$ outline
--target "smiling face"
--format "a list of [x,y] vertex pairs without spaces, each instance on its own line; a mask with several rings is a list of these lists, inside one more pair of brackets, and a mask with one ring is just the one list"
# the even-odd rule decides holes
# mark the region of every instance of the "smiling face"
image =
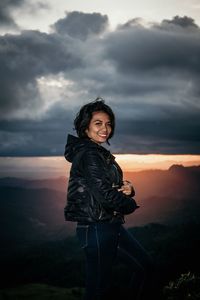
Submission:
[[91,119],[87,130],[85,131],[88,137],[93,141],[99,144],[106,142],[111,132],[112,131],[110,118],[108,114],[102,111],[97,111],[92,114],[92,119]]

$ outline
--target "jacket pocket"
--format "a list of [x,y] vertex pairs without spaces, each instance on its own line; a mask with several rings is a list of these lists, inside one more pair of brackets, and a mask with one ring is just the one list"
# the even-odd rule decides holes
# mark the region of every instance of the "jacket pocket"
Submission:
[[88,237],[89,225],[77,225],[76,230],[76,234],[78,238],[80,246],[82,249],[86,248],[88,245]]
[[90,203],[88,209],[89,214],[90,216],[93,220],[94,221],[99,221],[102,217],[102,207],[100,203],[99,204],[98,199],[97,201],[91,193],[90,198]]

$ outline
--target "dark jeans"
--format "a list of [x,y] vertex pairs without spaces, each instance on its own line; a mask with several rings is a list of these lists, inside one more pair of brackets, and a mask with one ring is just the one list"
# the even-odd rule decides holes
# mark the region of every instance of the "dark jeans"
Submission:
[[152,261],[150,256],[145,250],[121,224],[103,223],[95,223],[88,225],[83,225],[77,224],[76,232],[81,246],[84,250],[86,261],[86,286],[84,300],[89,300],[112,299],[109,295],[111,283],[112,272],[112,268],[117,257],[125,262],[131,268],[131,276],[129,284],[127,287],[125,298],[135,299],[145,299],[144,290],[150,296],[147,288],[151,286],[150,282],[152,269]]

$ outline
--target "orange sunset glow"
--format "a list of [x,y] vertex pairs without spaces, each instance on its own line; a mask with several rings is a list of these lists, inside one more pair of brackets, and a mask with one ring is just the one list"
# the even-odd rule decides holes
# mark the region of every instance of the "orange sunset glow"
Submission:
[[149,154],[145,155],[129,154],[117,154],[119,155],[115,155],[117,161],[120,165],[124,171],[138,171],[150,169],[168,169],[171,165],[176,164],[182,164],[183,166],[200,165],[200,155],[169,155]]
[[[0,173],[0,177],[8,176],[11,177],[24,177],[24,176],[32,178],[36,177],[39,178],[67,176],[69,175],[70,165],[63,156],[56,156],[54,157],[8,157],[0,158],[1,168]],[[122,168],[124,172],[129,171],[137,171],[153,169],[162,169],[160,170],[168,169],[171,165],[176,164],[181,164],[184,166],[189,166],[200,165],[200,155],[164,155],[150,154],[146,155],[126,154],[115,154],[116,160]]]

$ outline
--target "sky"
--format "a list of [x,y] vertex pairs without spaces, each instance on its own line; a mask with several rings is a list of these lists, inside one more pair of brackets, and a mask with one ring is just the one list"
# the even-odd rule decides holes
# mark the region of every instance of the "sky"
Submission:
[[0,115],[0,156],[56,156],[63,155],[67,134],[75,134],[73,123],[76,114],[82,105],[95,99],[100,96],[111,106],[116,116],[116,134],[111,140],[111,149],[113,153],[183,155],[200,155],[200,104],[199,100],[200,92],[200,0],[188,0],[160,1],[156,0],[140,1],[118,0],[120,1],[91,0],[87,1],[49,0],[44,1],[16,0],[2,0],[0,4]]

